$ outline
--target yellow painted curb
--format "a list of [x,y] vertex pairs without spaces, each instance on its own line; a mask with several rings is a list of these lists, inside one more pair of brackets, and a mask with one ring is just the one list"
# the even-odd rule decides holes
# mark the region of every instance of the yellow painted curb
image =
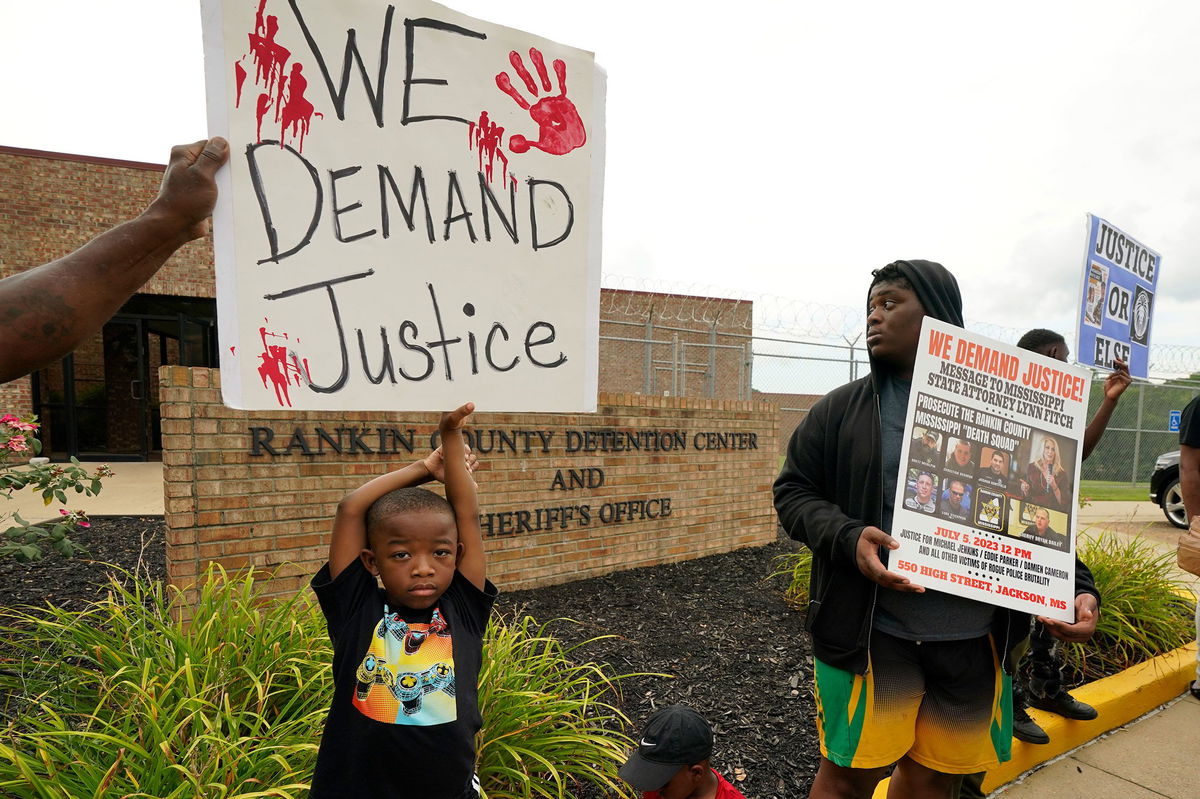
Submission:
[[[1120,673],[1071,690],[1073,697],[1096,708],[1099,717],[1090,721],[1069,720],[1055,714],[1030,708],[1030,714],[1052,739],[1047,745],[1032,745],[1014,739],[1011,760],[989,772],[983,786],[985,794],[1011,781],[1027,771],[1135,719],[1184,692],[1195,675],[1197,646],[1195,642],[1130,668]],[[886,799],[888,780],[883,780],[873,795],[874,799]]]

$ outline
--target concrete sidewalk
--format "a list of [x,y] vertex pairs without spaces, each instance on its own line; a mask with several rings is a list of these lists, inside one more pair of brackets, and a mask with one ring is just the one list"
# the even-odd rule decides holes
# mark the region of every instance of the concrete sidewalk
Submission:
[[1200,769],[1197,765],[1195,741],[1200,727],[1200,702],[1187,693],[1179,698],[1135,721],[1100,737],[1052,761],[992,794],[1007,799],[1101,799],[1194,799],[1200,795]]
[[[144,516],[163,515],[165,511],[162,462],[121,462],[110,465],[115,475],[103,481],[101,492],[94,498],[68,491],[66,509],[71,510],[83,510],[90,516],[108,516],[119,515]],[[58,517],[60,505],[56,503],[46,506],[39,495],[29,490],[14,493],[8,501],[0,500],[0,512],[7,513],[16,511],[24,520],[35,523]],[[92,473],[100,463],[82,463],[84,468]]]

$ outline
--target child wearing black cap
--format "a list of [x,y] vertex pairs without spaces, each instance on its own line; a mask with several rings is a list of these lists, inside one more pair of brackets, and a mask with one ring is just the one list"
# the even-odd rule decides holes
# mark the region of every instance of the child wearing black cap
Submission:
[[677,704],[659,710],[651,716],[640,738],[638,747],[619,770],[618,775],[636,790],[643,792],[644,799],[746,799],[743,795],[709,765],[713,742],[711,728],[703,717],[689,707]]

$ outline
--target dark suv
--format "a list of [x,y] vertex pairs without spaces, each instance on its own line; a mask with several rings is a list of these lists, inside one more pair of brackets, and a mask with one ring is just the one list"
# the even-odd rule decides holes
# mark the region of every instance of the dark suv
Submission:
[[1180,488],[1179,471],[1180,451],[1176,451],[1162,454],[1156,459],[1155,468],[1150,480],[1150,500],[1161,507],[1167,519],[1177,528],[1188,528],[1188,522]]

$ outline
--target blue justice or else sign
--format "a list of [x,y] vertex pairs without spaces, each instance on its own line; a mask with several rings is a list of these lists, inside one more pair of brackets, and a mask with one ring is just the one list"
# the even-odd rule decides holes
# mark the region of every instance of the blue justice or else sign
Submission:
[[1134,376],[1146,378],[1148,370],[1150,334],[1157,281],[1161,263],[1161,255],[1105,220],[1089,214],[1089,232],[1084,268],[1080,313],[1078,359],[1083,364],[1112,369],[1116,358],[1125,361]]

